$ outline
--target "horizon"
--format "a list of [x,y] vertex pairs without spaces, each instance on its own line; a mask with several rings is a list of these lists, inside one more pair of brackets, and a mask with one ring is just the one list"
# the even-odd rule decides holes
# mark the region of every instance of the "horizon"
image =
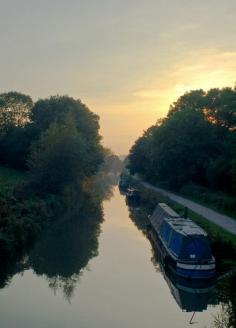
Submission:
[[44,0],[39,3],[27,0],[20,3],[14,0],[9,3],[0,2],[0,12],[2,49],[0,67],[3,78],[0,87],[0,93],[15,90],[30,95],[34,100],[57,94],[78,98],[100,117],[100,125],[105,147],[120,155],[127,154],[134,141],[150,126],[167,114],[170,104],[187,91],[194,89],[208,89],[218,87],[234,86],[236,78],[236,46],[234,38],[236,30],[235,22],[236,16],[236,3],[232,0],[216,4],[213,0],[206,2],[202,0],[197,2],[183,0],[180,5],[178,0],[172,0],[170,6],[163,0],[143,2],[129,0],[125,2],[103,0],[98,3],[94,1],[57,1],[57,6]]

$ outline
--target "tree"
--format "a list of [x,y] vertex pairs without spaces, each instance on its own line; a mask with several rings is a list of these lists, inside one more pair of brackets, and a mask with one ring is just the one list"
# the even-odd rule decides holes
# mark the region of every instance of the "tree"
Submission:
[[206,104],[205,97],[205,92],[201,89],[199,90],[195,90],[188,92],[187,92],[182,96],[178,98],[178,100],[171,105],[167,116],[168,118],[180,111],[181,112],[185,110],[187,110],[202,111],[205,107],[205,102]]
[[91,152],[90,144],[86,141],[81,133],[77,129],[75,120],[69,112],[62,121],[51,123],[46,131],[42,133],[40,139],[33,144],[28,162],[29,167],[32,179],[41,190],[53,193],[59,193],[63,191],[64,187],[75,183],[81,184],[83,180],[97,171],[102,159],[102,153],[100,153],[100,145],[98,144],[96,149]]
[[29,121],[29,117],[30,111],[33,105],[33,101],[29,96],[16,92],[10,92],[6,93],[0,94],[0,133],[3,134],[7,132],[10,128],[15,127],[22,127],[26,125]]
[[223,127],[228,130],[236,130],[236,89],[226,88],[220,89],[210,89],[206,95],[206,105],[205,114],[208,120],[214,124]]
[[47,99],[37,101],[33,107],[30,116],[33,125],[40,133],[47,130],[50,124],[54,122],[60,122],[64,120],[65,117],[69,112],[75,121],[76,127],[80,132],[81,134],[85,134],[95,142],[100,141],[100,137],[98,133],[99,127],[99,117],[88,109],[88,107],[82,103],[79,99],[77,100],[67,96],[54,96]]
[[158,126],[153,126],[148,129],[148,130],[144,132],[143,136],[137,139],[134,145],[131,147],[129,155],[128,168],[129,168],[131,173],[133,174],[135,173],[139,173],[143,175],[147,178],[153,176],[154,172],[150,170],[152,158],[151,152],[153,151],[152,144],[153,139],[152,138],[153,134],[158,128]]
[[65,184],[72,183],[74,179],[78,174],[82,174],[82,166],[81,159],[83,159],[83,149],[84,151],[83,143],[76,129],[75,124],[72,118],[68,118],[63,122],[53,122],[49,127],[42,135],[39,140],[32,145],[31,152],[28,162],[31,175],[33,179],[41,189],[50,192],[59,192]]
[[0,94],[0,153],[1,155],[0,160],[2,164],[6,165],[11,166],[18,169],[26,169],[26,158],[28,154],[29,147],[34,137],[34,131],[30,127],[30,112],[32,108],[33,104],[32,100],[29,96],[16,92],[10,92],[6,93]]
[[236,152],[235,148],[236,142],[235,138],[236,130],[236,89],[226,88],[221,89],[212,89],[207,92],[200,90],[194,90],[184,94],[171,106],[167,117],[154,126],[147,130],[142,137],[138,138],[130,151],[129,158],[129,165],[131,173],[137,173],[141,174],[148,180],[154,183],[162,183],[168,188],[178,189],[191,182],[210,188],[230,192],[235,189],[235,168]]

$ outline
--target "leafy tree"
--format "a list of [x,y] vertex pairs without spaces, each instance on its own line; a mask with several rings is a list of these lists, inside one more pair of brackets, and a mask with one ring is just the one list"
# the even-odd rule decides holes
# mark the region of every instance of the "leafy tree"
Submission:
[[47,99],[37,101],[31,111],[30,118],[34,126],[40,133],[44,131],[48,128],[51,123],[56,122],[60,122],[64,120],[65,116],[70,112],[73,117],[76,124],[76,128],[83,134],[88,136],[90,138],[95,142],[100,142],[100,137],[98,133],[99,127],[99,117],[88,109],[89,108],[80,101],[67,96],[53,96]]
[[205,92],[201,89],[199,90],[195,90],[188,92],[186,92],[183,96],[179,97],[179,99],[171,105],[167,117],[171,117],[173,115],[178,112],[181,112],[187,110],[187,111],[191,110],[198,111],[202,111],[205,106],[206,101],[205,100]]
[[222,89],[211,89],[206,95],[206,106],[205,113],[208,120],[217,125],[225,128],[228,130],[236,130],[236,89],[226,88]]
[[117,174],[121,173],[122,169],[124,168],[124,164],[123,163],[118,156],[113,153],[110,149],[106,148],[104,150],[104,161],[100,169],[100,171],[104,174]]
[[76,181],[82,181],[87,176],[93,173],[93,168],[91,168],[90,157],[87,153],[87,146],[77,128],[74,120],[70,115],[60,122],[53,122],[49,127],[42,135],[39,140],[33,144],[28,163],[31,174],[34,180],[41,189],[49,192],[53,192],[57,193],[64,189],[63,187]]
[[29,124],[30,118],[30,112],[32,108],[33,104],[32,100],[29,96],[16,92],[9,92],[0,95],[0,161],[2,164],[10,166],[19,169],[26,169],[26,159],[28,155],[29,147],[34,137],[34,133]]
[[31,144],[37,137],[34,130],[30,124],[22,127],[13,127],[8,130],[4,135],[0,136],[0,151],[1,155],[0,160],[2,164],[22,170],[26,170],[27,168],[26,162],[29,155],[30,148]]
[[137,139],[137,140],[130,150],[128,165],[129,168],[131,173],[132,174],[137,173],[136,172],[141,174],[149,178],[149,175],[153,176],[154,172],[150,170],[150,168],[152,160],[151,152],[153,151],[152,143],[153,139],[152,138],[153,134],[157,129],[158,131],[158,126],[153,126],[148,129],[148,130],[144,132],[143,136]]
[[212,189],[230,192],[235,191],[235,181],[236,141],[235,137],[236,131],[236,89],[228,88],[221,89],[212,89],[207,92],[200,90],[189,91],[182,96],[171,106],[167,117],[148,130],[138,139],[130,150],[129,159],[129,165],[131,173],[137,173],[141,174],[148,180],[154,183],[161,183],[167,187],[175,189],[181,188],[187,184],[193,182]]
[[0,94],[0,133],[5,134],[8,130],[8,129],[16,126],[19,127],[25,126],[29,121],[29,114],[31,109],[33,105],[33,101],[29,96],[16,92],[10,92],[6,93]]

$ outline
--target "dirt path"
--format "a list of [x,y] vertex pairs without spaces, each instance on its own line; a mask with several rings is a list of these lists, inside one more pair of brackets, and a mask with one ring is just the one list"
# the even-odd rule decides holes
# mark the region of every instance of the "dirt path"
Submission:
[[170,192],[153,186],[148,183],[144,182],[141,183],[146,187],[146,188],[154,190],[163,195],[166,196],[180,204],[187,207],[197,213],[201,215],[210,221],[216,224],[232,234],[236,235],[236,220],[232,219],[232,218],[225,215],[219,213],[202,205]]

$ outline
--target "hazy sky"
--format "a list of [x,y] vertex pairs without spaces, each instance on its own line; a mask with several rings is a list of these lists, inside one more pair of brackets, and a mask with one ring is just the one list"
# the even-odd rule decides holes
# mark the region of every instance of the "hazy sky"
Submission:
[[31,95],[34,100],[56,94],[66,94],[80,99],[100,116],[101,130],[105,144],[118,154],[125,154],[135,140],[146,128],[155,123],[157,119],[165,115],[171,102],[187,90],[200,87],[205,88],[225,86],[234,86],[236,78],[236,0],[119,0],[6,0],[0,0],[0,92],[15,90]]

